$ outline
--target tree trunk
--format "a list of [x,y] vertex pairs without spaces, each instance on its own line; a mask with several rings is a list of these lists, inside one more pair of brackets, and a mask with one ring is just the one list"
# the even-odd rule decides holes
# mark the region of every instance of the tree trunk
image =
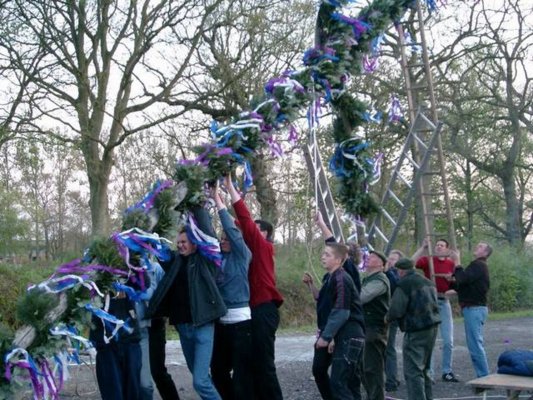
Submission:
[[108,193],[109,173],[101,172],[92,172],[88,169],[90,193],[89,205],[91,213],[92,231],[92,237],[96,236],[107,235],[109,232],[109,208]]
[[467,224],[466,229],[467,247],[470,252],[473,248],[474,222],[474,215],[476,211],[476,206],[474,198],[474,192],[472,184],[472,166],[470,162],[466,160],[466,167],[464,175],[465,188],[466,204]]
[[510,173],[502,174],[501,178],[504,191],[504,196],[506,207],[505,214],[506,212],[506,217],[505,224],[506,222],[507,240],[513,246],[521,246],[522,244],[520,214],[516,191],[515,177],[512,170],[508,172]]
[[254,184],[256,188],[256,192],[257,200],[260,205],[260,213],[261,219],[265,220],[276,226],[279,218],[278,213],[277,206],[276,193],[268,179],[267,171],[268,163],[264,160],[264,156],[262,154],[258,154],[251,162],[252,169],[254,176]]

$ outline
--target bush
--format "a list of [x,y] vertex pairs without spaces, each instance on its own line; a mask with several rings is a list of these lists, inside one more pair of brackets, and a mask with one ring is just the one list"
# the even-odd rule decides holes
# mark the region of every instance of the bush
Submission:
[[280,325],[284,328],[292,328],[304,326],[316,326],[316,312],[315,303],[309,290],[302,282],[302,276],[306,271],[311,273],[314,277],[316,286],[320,287],[320,280],[323,274],[323,270],[320,264],[319,259],[320,244],[318,242],[307,246],[303,244],[298,244],[290,246],[278,246],[276,249],[276,262],[277,284],[278,288],[284,297],[284,304],[280,309],[281,321]]
[[499,312],[513,311],[521,309],[527,309],[533,307],[533,271],[530,266],[531,260],[531,252],[527,249],[523,251],[519,251],[509,246],[504,245],[496,247],[488,262],[491,286],[489,292],[489,305],[491,310]]
[[28,265],[18,265],[0,264],[0,318],[5,324],[13,329],[19,328],[20,324],[16,318],[16,306],[18,301],[23,295],[29,285],[41,282],[51,275],[56,267],[47,267],[37,266],[32,264]]

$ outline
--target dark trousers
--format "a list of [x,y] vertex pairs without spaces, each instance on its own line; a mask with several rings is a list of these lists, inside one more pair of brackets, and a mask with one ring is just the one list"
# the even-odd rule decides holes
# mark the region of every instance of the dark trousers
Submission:
[[398,321],[396,320],[389,324],[388,338],[385,355],[385,370],[386,380],[385,385],[387,389],[396,389],[399,385],[398,375],[397,370],[397,355],[395,346],[397,333],[398,329]]
[[330,366],[332,361],[332,354],[328,353],[328,348],[316,348],[315,346],[313,360],[312,371],[314,379],[321,396],[325,400],[329,400],[333,399],[331,391],[330,378],[328,372]]
[[384,365],[385,351],[387,343],[387,327],[366,326],[366,332],[363,362],[363,382],[367,395],[368,400],[385,400],[384,375]]
[[252,355],[252,340],[251,333],[252,325],[251,320],[246,320],[238,323],[228,324],[215,323],[215,332],[213,354],[211,365],[211,374],[213,382],[218,392],[221,396],[223,400],[253,399],[253,389],[251,365]]
[[[313,375],[318,389],[323,400],[361,400],[361,362],[364,346],[364,338],[337,338],[335,342],[335,349],[333,354],[328,353],[328,348],[315,349],[313,361]],[[331,365],[331,379],[328,374],[328,370]]]
[[166,340],[166,318],[154,318],[149,329],[149,342],[150,364],[152,377],[155,383],[160,395],[163,400],[179,400],[179,396],[175,385],[171,376],[168,372],[165,364],[166,356],[165,350]]
[[438,325],[435,325],[428,329],[415,332],[408,332],[404,335],[403,348],[404,373],[407,389],[408,399],[425,400],[433,400],[432,389],[432,383],[430,375],[431,359],[437,335]]
[[277,377],[275,363],[275,335],[280,321],[279,312],[275,304],[270,302],[259,305],[251,309],[252,323],[252,337],[253,355],[252,368],[255,399],[260,400],[279,400],[283,399],[280,385]]
[[112,341],[111,343],[97,346],[96,365],[96,370],[97,380],[102,400],[140,400],[140,392],[141,349],[139,343],[123,343]]
[[335,351],[334,349],[331,370],[331,391],[333,395],[332,400],[361,400],[361,387],[360,364],[365,343],[365,338],[355,338],[349,337],[337,337],[335,340]]

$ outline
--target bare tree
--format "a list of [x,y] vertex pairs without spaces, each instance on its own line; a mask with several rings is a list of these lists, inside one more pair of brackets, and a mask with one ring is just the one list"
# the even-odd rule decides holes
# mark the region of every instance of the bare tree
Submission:
[[[175,99],[174,104],[192,108],[220,121],[226,121],[244,110],[249,110],[262,97],[265,83],[271,78],[277,76],[288,69],[295,69],[301,65],[301,57],[305,49],[310,46],[314,29],[315,7],[312,2],[305,0],[292,1],[290,11],[287,10],[287,2],[278,0],[257,1],[253,0],[239,0],[226,3],[211,15],[213,22],[213,29],[203,34],[203,41],[197,50],[198,68],[188,81],[188,88],[191,98],[198,98],[201,93],[206,101],[192,103],[184,96]],[[276,199],[276,191],[272,185],[272,158],[268,150],[256,155],[251,163],[254,174],[255,193],[260,206],[260,216],[276,225],[279,217]],[[205,128],[205,119],[202,123]]]
[[448,94],[447,103],[449,107],[444,118],[451,130],[451,149],[460,155],[484,174],[494,177],[501,187],[492,188],[494,195],[502,197],[505,214],[502,222],[493,211],[482,206],[484,220],[503,238],[513,245],[521,245],[531,230],[533,218],[533,209],[529,206],[527,189],[531,181],[531,173],[527,157],[531,144],[533,104],[532,77],[528,62],[533,53],[533,22],[525,4],[517,0],[504,0],[499,8],[492,8],[483,2],[477,3],[468,23],[474,27],[479,42],[483,45],[474,51],[464,52],[462,59],[449,65]]
[[[20,99],[19,104],[12,116],[3,117],[3,132],[15,132],[14,128],[23,124],[26,132],[33,127],[33,135],[52,135],[79,146],[84,157],[90,188],[90,204],[93,234],[102,234],[108,231],[108,183],[114,160],[114,152],[129,136],[175,118],[187,111],[188,105],[174,103],[170,101],[189,95],[184,89],[184,79],[190,75],[195,53],[203,36],[213,27],[208,21],[222,0],[188,0],[130,1],[126,0],[85,2],[50,0],[11,0],[0,11],[0,19],[11,28],[0,37],[0,63],[4,77],[8,76]],[[51,124],[63,127],[69,134],[58,134],[46,129]],[[200,100],[187,97],[192,103]]]

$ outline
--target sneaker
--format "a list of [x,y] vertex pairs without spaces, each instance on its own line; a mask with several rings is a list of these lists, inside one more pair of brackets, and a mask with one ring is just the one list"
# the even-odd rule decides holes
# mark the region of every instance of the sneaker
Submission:
[[445,382],[451,382],[455,383],[460,381],[454,376],[454,375],[451,371],[450,373],[444,374],[442,376],[442,380]]

